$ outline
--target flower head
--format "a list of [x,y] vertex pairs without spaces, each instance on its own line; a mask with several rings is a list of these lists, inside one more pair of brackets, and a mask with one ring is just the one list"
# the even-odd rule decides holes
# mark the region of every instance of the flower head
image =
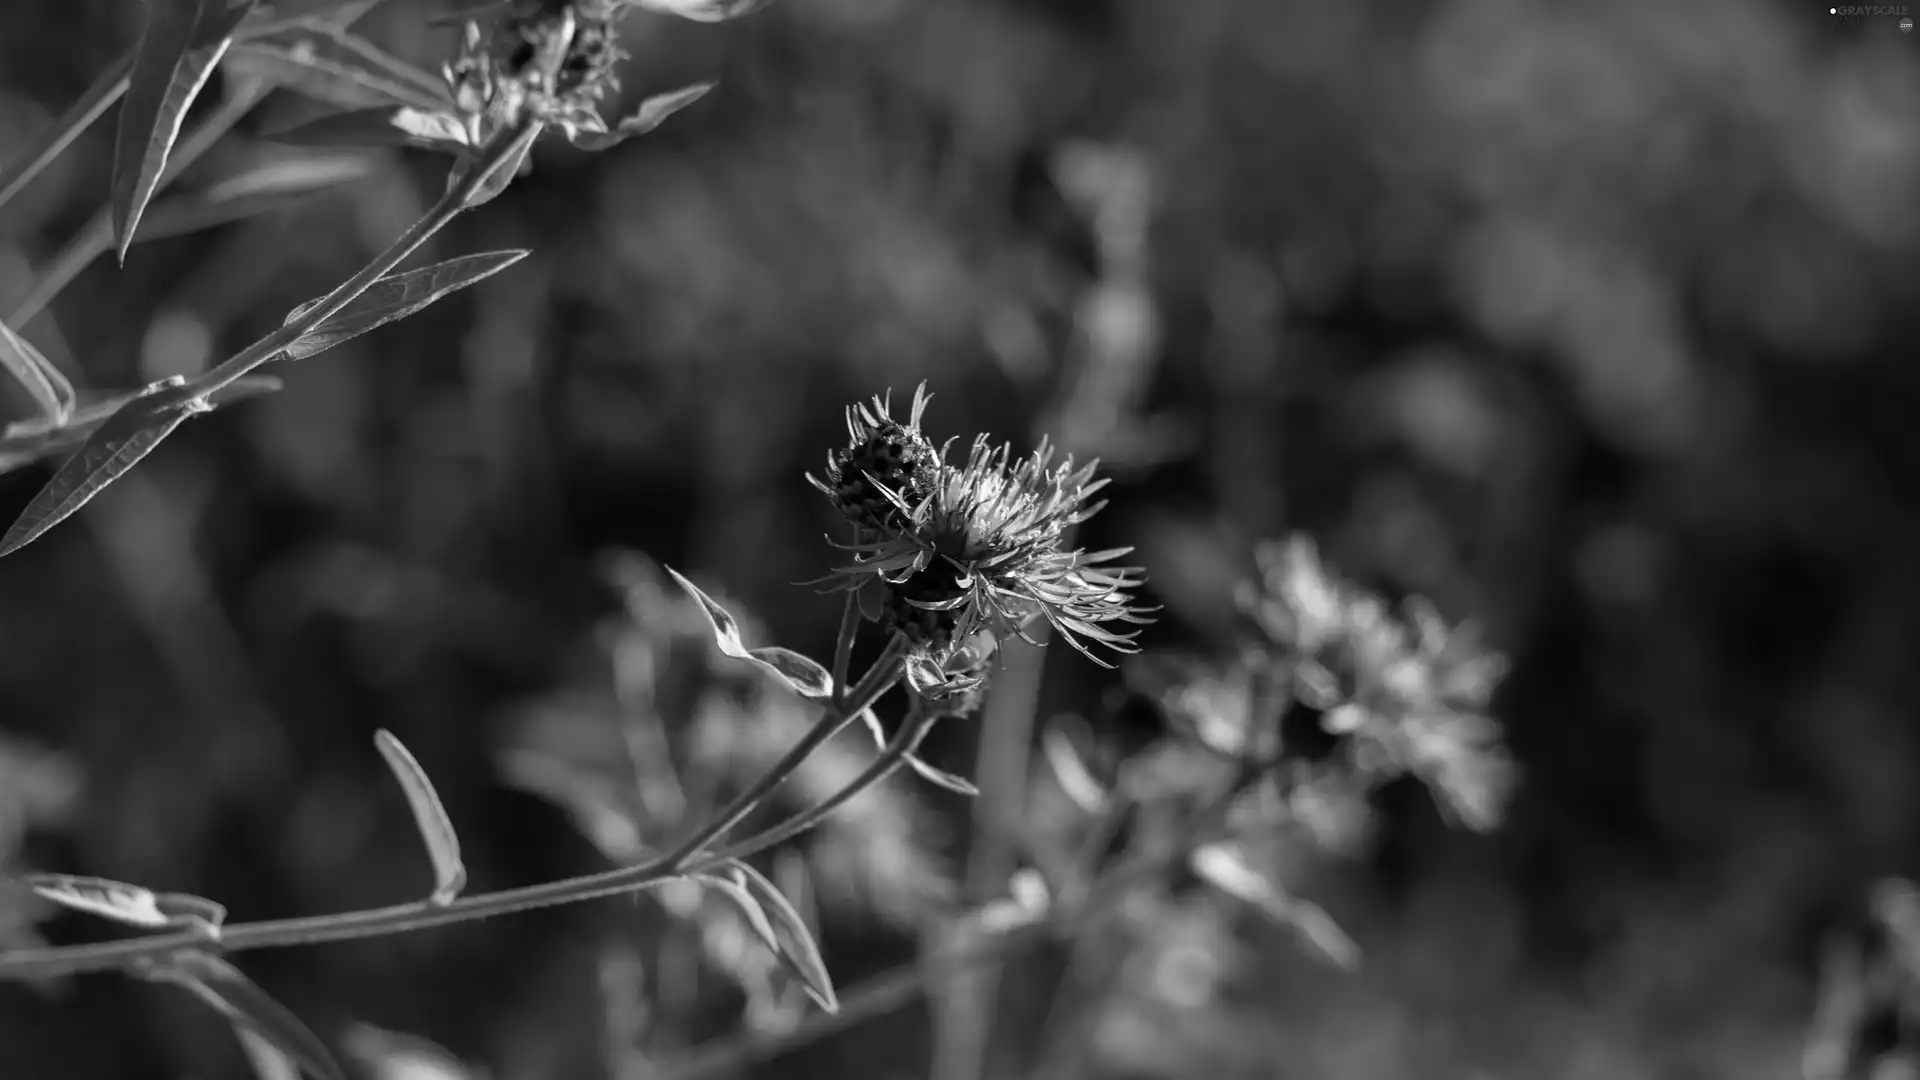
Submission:
[[883,400],[848,412],[853,443],[829,459],[829,483],[813,482],[862,530],[848,549],[856,560],[832,575],[840,589],[860,592],[866,609],[906,635],[944,680],[963,682],[986,677],[979,635],[994,643],[1015,635],[1030,641],[1025,627],[1043,617],[1076,649],[1105,666],[1089,644],[1128,654],[1137,631],[1112,629],[1114,623],[1145,625],[1152,609],[1136,604],[1129,592],[1144,583],[1139,569],[1110,565],[1132,549],[1089,552],[1069,546],[1069,532],[1105,505],[1088,501],[1106,482],[1094,479],[1095,463],[1076,467],[1070,458],[1054,466],[1052,449],[1045,442],[1029,456],[1015,460],[1010,447],[976,437],[963,464],[948,464],[951,441],[935,454],[918,428],[926,400],[922,387],[907,425],[890,419]]
[[614,70],[628,54],[615,43],[625,6],[617,0],[509,0],[484,31],[478,22],[468,22],[461,54],[445,70],[445,79],[469,127],[469,141],[481,146],[528,114],[568,131],[603,133],[608,130],[596,107],[601,98],[620,87]]

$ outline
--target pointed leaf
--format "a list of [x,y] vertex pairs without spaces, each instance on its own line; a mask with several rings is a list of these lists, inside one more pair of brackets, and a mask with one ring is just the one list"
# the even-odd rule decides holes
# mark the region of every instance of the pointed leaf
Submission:
[[766,912],[750,890],[738,880],[711,874],[698,874],[694,878],[703,885],[717,889],[736,904],[753,932],[769,950],[777,955],[781,949],[781,942]]
[[234,1030],[242,1045],[243,1050],[259,1080],[300,1080],[300,1070],[297,1062],[270,1041],[243,1026],[236,1026]]
[[434,904],[446,904],[456,898],[465,885],[466,873],[461,857],[459,841],[449,818],[429,779],[411,754],[397,738],[385,730],[376,732],[377,747],[402,787],[434,867],[436,883],[431,899]]
[[216,937],[227,910],[216,902],[189,894],[157,893],[142,887],[102,878],[52,874],[32,874],[23,879],[29,888],[42,898],[65,907],[147,929],[192,928],[211,938]]
[[944,771],[932,766],[915,755],[910,753],[905,756],[905,763],[924,779],[947,790],[969,797],[977,797],[980,793],[979,789],[969,781],[957,775]]
[[297,1063],[304,1072],[318,1080],[345,1080],[345,1075],[324,1043],[293,1014],[224,959],[201,952],[181,952],[148,966],[143,973],[148,979],[172,983],[190,990],[237,1026],[252,1032]]
[[749,865],[739,860],[729,860],[728,865],[736,881],[747,889],[759,903],[780,941],[777,953],[783,964],[799,979],[809,995],[827,1012],[834,1013],[839,1008],[830,975],[811,932],[795,908],[770,880]]
[[747,15],[769,4],[772,0],[627,0],[635,6],[702,22],[719,22]]
[[388,53],[359,36],[342,31],[311,33],[274,40],[236,42],[223,62],[227,69],[245,72],[270,83],[342,109],[368,109],[399,106],[430,112],[451,109],[451,100],[440,81],[419,68]]
[[1249,864],[1237,846],[1225,843],[1211,843],[1196,848],[1189,857],[1189,866],[1200,877],[1229,895],[1256,906],[1275,922],[1292,931],[1310,948],[1335,966],[1351,971],[1358,967],[1361,956],[1360,948],[1322,907],[1293,895]]
[[255,6],[255,0],[152,0],[121,108],[112,171],[112,217],[119,256],[123,260],[144,209],[157,188],[186,112],[229,45],[236,28]]
[[104,422],[76,455],[67,460],[0,539],[0,557],[19,550],[67,518],[140,461],[187,418],[211,407],[185,390],[183,380],[178,376],[154,385]]
[[[513,180],[529,171],[531,163],[529,157],[534,138],[540,130],[536,126],[507,148],[500,160],[488,166],[488,170],[465,200],[464,207],[470,210],[486,204],[503,192]],[[463,184],[467,178],[466,168],[475,167],[472,162],[463,162],[450,173],[449,185]],[[479,164],[487,164],[483,158]]]
[[55,425],[64,424],[71,418],[75,400],[73,387],[60,371],[33,346],[0,322],[0,365],[16,378],[34,399],[45,416]]
[[620,121],[612,132],[581,129],[568,135],[576,146],[593,151],[608,149],[630,138],[645,134],[655,129],[673,114],[694,103],[714,88],[714,82],[701,82],[646,98],[632,115]]
[[[282,354],[293,361],[308,358],[389,322],[410,316],[448,295],[488,277],[523,259],[529,252],[523,249],[462,256],[416,270],[387,275],[315,328],[310,329]],[[284,325],[294,326],[325,297],[300,305],[289,314]]]
[[345,157],[295,158],[269,163],[190,194],[164,196],[154,202],[135,238],[139,242],[184,234],[283,209],[338,186],[367,177],[373,169],[368,161]]
[[742,640],[737,620],[721,605],[677,571],[667,568],[668,573],[702,608],[713,630],[716,644],[726,656],[751,662],[806,698],[824,698],[830,696],[834,688],[831,673],[824,667],[806,656],[781,647],[746,648]]
[[351,149],[382,149],[406,146],[455,154],[465,153],[469,148],[468,133],[460,120],[449,112],[438,109],[424,110],[410,106],[363,109],[325,116],[262,137],[286,145]]
[[[71,452],[83,444],[99,426],[124,404],[137,397],[138,393],[118,395],[77,409],[66,425],[54,426],[44,418],[12,422],[0,432],[0,473],[11,471],[43,458]],[[210,396],[209,404],[216,408],[280,389],[281,380],[270,376],[247,375]]]
[[1073,736],[1065,729],[1063,718],[1058,718],[1044,726],[1042,733],[1042,752],[1063,792],[1086,813],[1100,813],[1107,807],[1110,797],[1107,786],[1097,779],[1074,744]]

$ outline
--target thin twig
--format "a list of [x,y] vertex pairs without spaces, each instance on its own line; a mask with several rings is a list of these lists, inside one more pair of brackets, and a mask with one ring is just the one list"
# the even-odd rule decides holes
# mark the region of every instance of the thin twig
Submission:
[[935,951],[915,964],[889,971],[842,993],[840,1009],[836,1014],[812,1014],[788,1031],[762,1038],[713,1040],[663,1069],[660,1080],[698,1080],[727,1073],[749,1063],[767,1061],[865,1021],[890,1013],[927,990],[982,965],[1004,961],[1049,939],[1076,935],[1088,929],[1094,920],[1110,913],[1135,887],[1161,879],[1184,862],[1189,852],[1222,826],[1236,798],[1272,766],[1267,762],[1248,762],[1222,791],[1195,812],[1170,850],[1117,867],[1076,901],[1060,905],[1040,921],[1014,926],[1002,932],[975,937],[963,945]]
[[90,86],[87,92],[30,146],[11,161],[0,177],[0,205],[4,205],[36,177],[126,92],[133,58],[132,52],[122,57]]

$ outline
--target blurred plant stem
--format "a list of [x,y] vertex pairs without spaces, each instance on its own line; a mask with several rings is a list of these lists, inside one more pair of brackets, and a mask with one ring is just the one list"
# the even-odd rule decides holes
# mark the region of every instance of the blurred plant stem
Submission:
[[[897,635],[859,682],[830,702],[812,730],[718,817],[672,853],[642,865],[437,903],[427,900],[355,912],[224,926],[212,935],[202,930],[187,930],[106,943],[16,951],[0,955],[0,979],[27,979],[126,968],[181,952],[204,951],[227,952],[315,944],[390,935],[626,893],[717,868],[777,842],[816,822],[827,811],[817,809],[801,813],[798,827],[787,823],[702,859],[698,853],[749,813],[761,798],[784,782],[814,749],[867,710],[895,685],[901,675],[904,645]],[[901,765],[922,724],[912,722],[870,768],[829,801],[828,810],[854,796]]]
[[4,205],[37,176],[127,91],[133,58],[130,52],[99,77],[83,96],[77,101],[33,144],[21,152],[0,175],[0,205]]
[[1247,761],[1217,795],[1197,809],[1168,850],[1139,857],[1110,871],[1067,903],[1058,906],[1038,920],[973,935],[923,956],[917,964],[904,966],[854,987],[842,995],[839,1012],[814,1014],[790,1030],[766,1037],[738,1040],[714,1040],[656,1074],[658,1080],[706,1080],[731,1074],[749,1064],[768,1061],[825,1037],[888,1014],[922,994],[929,993],[984,966],[993,967],[1049,940],[1082,936],[1095,919],[1108,915],[1136,888],[1163,880],[1183,865],[1192,849],[1216,839],[1235,800],[1272,767],[1272,761]]
[[[13,307],[5,321],[18,331],[43,312],[72,281],[98,258],[114,249],[113,223],[110,208],[103,206],[56,256],[51,265],[40,274],[34,290]],[[259,80],[231,80],[229,92],[211,116],[177,145],[155,190],[156,196],[202,157],[269,93],[271,86]]]

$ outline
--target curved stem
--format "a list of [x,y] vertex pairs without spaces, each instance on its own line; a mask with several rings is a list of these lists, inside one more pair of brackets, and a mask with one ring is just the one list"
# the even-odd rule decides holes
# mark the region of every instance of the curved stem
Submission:
[[[683,875],[681,865],[698,847],[643,864],[543,884],[460,898],[444,904],[422,901],[348,913],[264,921],[223,927],[215,939],[198,930],[183,930],[106,943],[21,950],[0,955],[0,979],[22,979],[116,969],[178,951],[207,950],[227,952],[323,943],[395,934],[636,891]],[[850,694],[846,709],[829,708],[813,731],[762,776],[722,819],[743,817],[756,800],[779,785],[809,753],[886,692],[898,677],[903,645],[896,639]],[[701,832],[702,844],[724,830],[710,826]]]
[[845,703],[827,709],[809,732],[759,779],[711,821],[661,861],[669,867],[680,868],[710,843],[722,836],[746,818],[768,794],[788,778],[801,762],[879,699],[898,679],[906,640],[897,634],[857,685],[847,694]]
[[838,808],[895,772],[917,748],[939,717],[925,709],[917,699],[915,707],[903,729],[874,760],[858,776],[822,802],[769,829],[695,865],[691,870],[707,870],[730,860],[743,859],[787,840],[815,826]]
[[662,1080],[693,1080],[729,1074],[752,1062],[766,1061],[902,1006],[926,989],[985,964],[1002,961],[1046,940],[1083,933],[1092,921],[1110,913],[1134,888],[1163,877],[1182,863],[1190,851],[1222,826],[1235,798],[1272,764],[1248,762],[1230,784],[1194,813],[1172,850],[1139,858],[1113,869],[1077,901],[1060,904],[1043,919],[973,938],[961,945],[932,952],[915,964],[883,974],[842,994],[839,1012],[812,1014],[791,1030],[762,1038],[741,1040],[720,1039],[694,1048],[688,1056],[666,1065]]

